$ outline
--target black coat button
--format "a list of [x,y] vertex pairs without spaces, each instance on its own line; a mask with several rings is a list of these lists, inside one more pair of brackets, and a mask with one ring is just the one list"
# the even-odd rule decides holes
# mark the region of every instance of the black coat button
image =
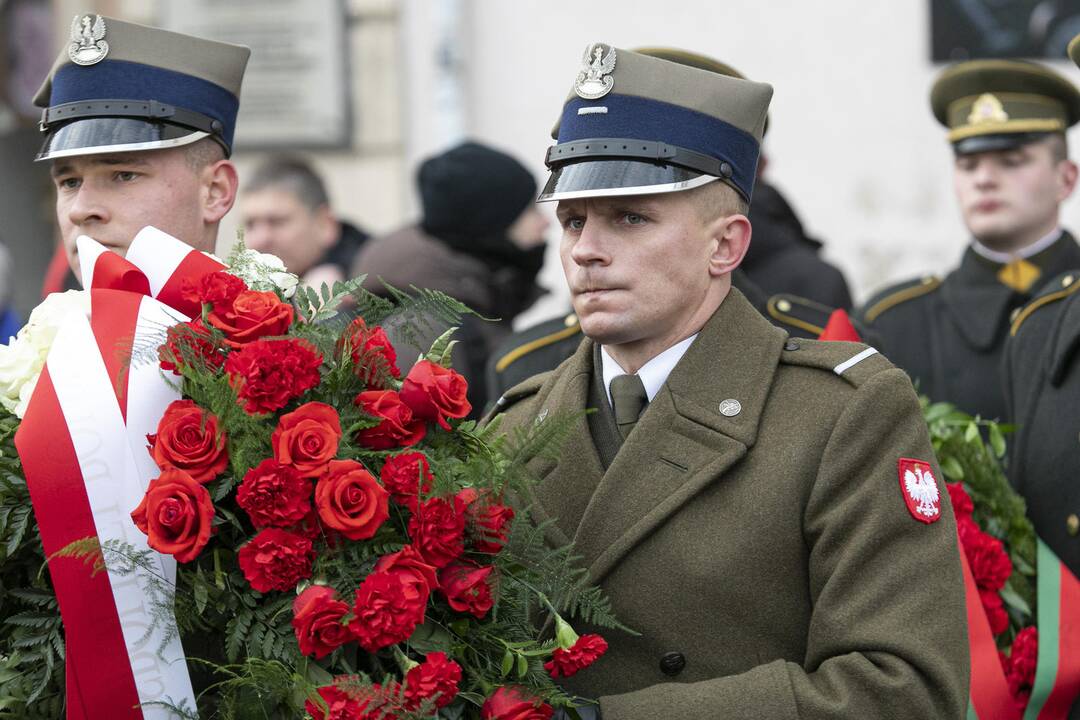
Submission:
[[674,676],[678,674],[685,668],[686,662],[684,655],[678,652],[669,652],[662,657],[659,664],[661,670],[665,675]]

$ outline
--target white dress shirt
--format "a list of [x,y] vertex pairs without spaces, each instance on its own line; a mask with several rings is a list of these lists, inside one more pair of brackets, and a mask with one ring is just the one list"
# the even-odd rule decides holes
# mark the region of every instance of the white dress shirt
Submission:
[[[636,373],[641,379],[650,403],[659,391],[676,365],[697,336],[697,332],[664,351],[644,364]],[[602,375],[609,403],[612,404],[610,385],[612,379],[618,376],[627,374],[609,354],[605,348],[601,345]]]

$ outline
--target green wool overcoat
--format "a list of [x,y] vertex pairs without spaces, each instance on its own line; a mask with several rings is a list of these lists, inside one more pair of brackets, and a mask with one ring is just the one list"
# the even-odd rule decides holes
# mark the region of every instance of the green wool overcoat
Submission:
[[[538,521],[553,519],[549,541],[560,546],[573,540],[592,577],[609,594],[619,619],[641,635],[603,631],[611,647],[600,661],[565,682],[570,692],[599,700],[604,720],[707,719],[963,718],[967,702],[969,666],[963,586],[952,510],[910,380],[878,353],[844,367],[865,345],[788,339],[734,289],[701,331],[605,471],[584,418],[575,424],[557,460],[537,457],[530,464],[541,479],[531,498]],[[558,369],[521,384],[500,401],[505,429],[580,412],[586,405],[593,372],[593,342],[587,339]],[[937,479],[941,515],[933,523],[920,522],[907,505],[898,466],[901,457],[923,461]]]

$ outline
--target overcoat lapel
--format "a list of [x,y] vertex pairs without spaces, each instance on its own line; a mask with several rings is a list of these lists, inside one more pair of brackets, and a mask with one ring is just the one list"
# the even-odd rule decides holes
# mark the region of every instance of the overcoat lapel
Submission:
[[[576,551],[584,557],[592,582],[599,582],[634,547],[701,490],[720,479],[754,444],[761,416],[783,347],[786,334],[766,321],[737,290],[732,290],[669,376],[668,381],[646,409],[593,493],[575,535]],[[560,467],[548,477],[567,481],[583,471],[595,472],[594,466]],[[719,411],[721,402],[737,399],[742,408],[736,415],[726,416]],[[572,384],[575,394],[585,395],[586,385]],[[575,437],[574,442],[592,445],[585,430],[584,437]]]

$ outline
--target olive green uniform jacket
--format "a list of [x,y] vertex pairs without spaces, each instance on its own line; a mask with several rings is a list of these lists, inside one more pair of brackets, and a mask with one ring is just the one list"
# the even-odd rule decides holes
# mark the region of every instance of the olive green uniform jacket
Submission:
[[[738,291],[733,289],[669,376],[605,472],[585,419],[576,422],[557,460],[538,457],[530,465],[541,479],[532,499],[538,521],[554,518],[549,540],[556,545],[574,540],[592,579],[605,589],[620,620],[641,635],[604,631],[611,647],[599,662],[565,682],[570,692],[599,699],[604,720],[843,718],[963,718],[967,700],[969,667],[963,590],[952,510],[940,482],[940,519],[927,525],[909,513],[898,474],[899,458],[921,459],[940,477],[916,398],[906,375],[876,353],[844,369],[843,364],[864,350],[861,344],[791,340],[757,313]],[[556,370],[513,389],[502,402],[506,430],[583,410],[593,373],[593,342],[588,340]],[[738,399],[742,410],[731,417],[720,413],[721,402]]]
[[1025,497],[1029,515],[1038,534],[1076,576],[1080,576],[1080,272],[1079,268],[1049,282],[1040,296],[1023,310],[1013,325],[1006,347],[1005,375],[1007,396],[1017,429],[1010,442],[1009,477],[1015,488]]

